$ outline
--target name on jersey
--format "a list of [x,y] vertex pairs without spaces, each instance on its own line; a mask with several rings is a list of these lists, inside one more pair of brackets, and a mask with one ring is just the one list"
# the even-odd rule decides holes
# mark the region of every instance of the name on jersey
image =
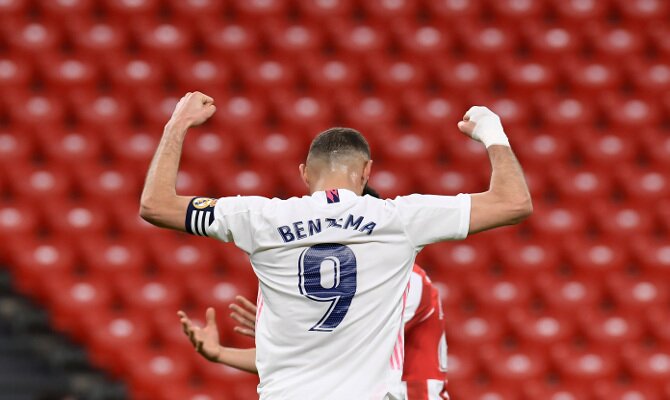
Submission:
[[346,217],[340,218],[331,218],[315,219],[304,221],[296,221],[291,224],[278,227],[277,230],[282,239],[286,243],[303,239],[321,233],[323,229],[345,229],[354,230],[371,235],[376,227],[376,222],[365,221],[363,216],[354,216],[350,214]]

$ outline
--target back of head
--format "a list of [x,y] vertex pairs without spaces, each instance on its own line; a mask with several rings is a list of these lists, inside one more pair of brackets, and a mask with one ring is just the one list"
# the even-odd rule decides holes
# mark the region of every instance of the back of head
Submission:
[[348,158],[360,158],[364,161],[370,160],[370,148],[366,140],[360,132],[350,128],[335,127],[327,130],[319,134],[311,143],[307,160],[308,164],[314,161],[324,161],[328,163],[341,162]]

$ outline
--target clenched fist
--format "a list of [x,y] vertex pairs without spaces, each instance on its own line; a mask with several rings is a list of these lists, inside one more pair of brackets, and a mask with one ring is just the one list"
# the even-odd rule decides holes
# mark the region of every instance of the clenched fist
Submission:
[[214,103],[214,99],[200,92],[189,92],[178,102],[171,117],[171,122],[181,122],[186,124],[189,128],[201,125],[211,117],[216,110]]
[[499,116],[486,107],[478,106],[473,106],[467,111],[462,120],[458,124],[459,130],[476,141],[482,142],[487,147],[494,145],[500,145],[509,146],[509,142],[502,126]]

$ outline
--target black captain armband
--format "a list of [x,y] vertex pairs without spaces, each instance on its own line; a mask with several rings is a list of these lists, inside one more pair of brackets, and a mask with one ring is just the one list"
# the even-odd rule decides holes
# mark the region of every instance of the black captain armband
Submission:
[[208,236],[206,229],[214,222],[214,211],[217,199],[198,197],[194,197],[189,203],[186,214],[185,225],[186,232],[195,235],[204,236]]

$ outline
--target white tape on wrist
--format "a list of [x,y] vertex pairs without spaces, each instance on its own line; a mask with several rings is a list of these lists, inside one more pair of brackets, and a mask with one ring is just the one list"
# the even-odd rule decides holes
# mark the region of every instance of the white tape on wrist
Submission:
[[502,145],[510,147],[509,141],[504,131],[499,117],[486,107],[476,106],[471,108],[466,114],[475,125],[473,132],[473,138],[482,142],[487,148],[493,145]]

